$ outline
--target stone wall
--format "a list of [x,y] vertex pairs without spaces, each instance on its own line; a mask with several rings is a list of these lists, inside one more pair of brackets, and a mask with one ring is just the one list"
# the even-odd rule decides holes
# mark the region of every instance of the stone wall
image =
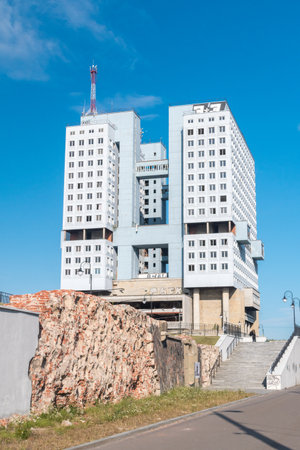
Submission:
[[158,322],[139,311],[127,305],[112,305],[98,297],[72,291],[42,291],[37,294],[11,297],[11,305],[18,308],[40,312],[40,335],[38,348],[29,368],[29,372],[32,383],[32,410],[38,412],[45,410],[50,406],[65,406],[71,404],[82,406],[98,399],[102,401],[117,401],[126,396],[142,397],[160,392],[161,386],[171,386],[173,382],[180,383],[183,379],[175,377],[161,384],[160,380],[162,369],[157,369],[154,347],[154,335],[158,339]]
[[216,362],[219,356],[219,348],[214,346],[201,344],[198,344],[199,349],[200,347],[201,353],[201,383],[203,387],[209,386],[211,384],[210,381],[210,373],[212,368]]
[[169,336],[165,336],[161,340],[161,333],[157,327],[152,326],[151,330],[153,334],[154,346],[154,356],[160,382],[160,389],[162,393],[176,386],[185,384],[184,369],[184,345],[181,339]]

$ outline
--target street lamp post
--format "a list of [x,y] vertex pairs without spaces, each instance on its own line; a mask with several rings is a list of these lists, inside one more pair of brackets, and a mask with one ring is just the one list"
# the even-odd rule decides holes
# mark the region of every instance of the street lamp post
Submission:
[[91,263],[89,261],[85,260],[80,265],[80,267],[78,271],[78,275],[82,276],[84,272],[83,268],[84,268],[85,265],[88,265],[89,267],[90,272],[89,275],[90,293],[92,293],[92,270]]
[[283,299],[282,299],[285,304],[289,298],[291,301],[291,307],[293,311],[293,316],[294,332],[296,329],[296,325],[295,306],[295,301],[298,301],[299,307],[300,310],[300,299],[296,297],[294,297],[293,292],[289,290],[286,290],[284,293]]

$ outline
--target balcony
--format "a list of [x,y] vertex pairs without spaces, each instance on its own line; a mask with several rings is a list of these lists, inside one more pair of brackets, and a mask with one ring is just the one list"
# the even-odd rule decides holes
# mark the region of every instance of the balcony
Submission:
[[264,260],[264,245],[261,240],[251,241],[251,255],[253,259],[260,260]]
[[239,244],[244,244],[246,245],[251,243],[250,238],[250,227],[247,222],[248,221],[239,221],[241,222],[236,222],[235,227],[235,229],[236,239]]

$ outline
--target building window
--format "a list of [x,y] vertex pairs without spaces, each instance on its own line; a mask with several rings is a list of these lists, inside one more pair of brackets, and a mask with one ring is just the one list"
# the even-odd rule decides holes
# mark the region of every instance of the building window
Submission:
[[79,161],[78,163],[78,167],[83,167],[84,166],[84,162],[83,161]]
[[205,215],[205,210],[206,209],[202,208],[198,210],[199,215]]
[[198,199],[199,203],[205,203],[205,197],[201,196],[203,197],[199,197]]
[[86,220],[87,222],[91,222],[92,220],[92,216],[86,216]]
[[214,117],[209,117],[209,122],[214,121]]
[[72,222],[72,217],[67,217],[67,222],[70,223]]
[[193,240],[189,240],[188,243],[189,248],[190,247],[194,247],[195,245],[195,241]]
[[228,240],[226,239],[221,239],[221,245],[228,245]]
[[221,116],[220,115],[219,120],[225,120],[225,116]]
[[72,151],[73,152],[69,152],[69,157],[74,157],[75,153]]
[[216,208],[210,208],[210,214],[216,214]]
[[81,258],[80,257],[76,257],[75,259],[75,263],[78,264],[80,264],[81,260]]
[[193,197],[189,197],[188,199],[188,203],[190,204],[194,203],[194,198]]
[[220,185],[220,189],[222,190],[226,190],[226,186],[227,187],[225,183],[221,184]]
[[199,240],[199,246],[204,247],[206,246],[206,241],[204,240]]
[[189,147],[194,146],[194,141],[192,140],[188,140],[188,145]]
[[221,254],[221,256],[225,258],[226,257],[228,257],[228,251],[222,251]]
[[222,270],[228,270],[228,263],[222,263],[221,268],[222,266]]
[[86,209],[88,210],[92,210],[92,204],[88,204]]
[[206,257],[206,252],[199,252],[199,258],[203,259],[204,258]]
[[76,218],[77,222],[82,222],[82,216],[77,216]]
[[66,264],[71,264],[71,258],[66,258],[65,261]]
[[93,150],[89,150],[88,153],[89,156],[93,156],[93,152],[94,154]]
[[226,140],[225,137],[223,137],[219,138],[219,140],[220,144],[224,144]]
[[188,163],[188,169],[191,169],[189,170],[194,169],[194,164],[192,163]]
[[65,275],[68,276],[71,274],[71,270],[70,269],[66,269],[65,271]]
[[92,199],[92,193],[88,193],[87,195],[87,199]]
[[195,270],[195,266],[193,265],[188,265],[188,271],[191,272]]
[[189,260],[190,259],[194,259],[195,257],[195,253],[193,252],[189,252],[188,255]]
[[188,209],[188,214],[189,216],[193,216],[194,214],[194,209]]
[[100,268],[95,268],[95,274],[100,274],[101,272]]
[[198,134],[201,135],[205,134],[204,133],[204,128],[199,128],[198,130]]
[[74,162],[69,162],[69,168],[74,168]]
[[68,200],[68,201],[72,201],[73,199],[73,195],[69,195],[67,196]]
[[220,163],[220,167],[225,167],[226,165],[226,160],[221,160]]
[[69,246],[66,247],[66,252],[71,252],[72,248]]
[[220,202],[226,202],[227,200],[227,196],[225,195],[221,195],[220,198]]
[[94,144],[94,139],[89,139],[88,142],[89,146],[90,145]]
[[95,262],[98,263],[102,262],[101,261],[101,257],[100,256],[96,256],[95,258]]
[[103,143],[103,138],[98,138],[98,143]]
[[205,178],[205,174],[204,173],[200,173],[198,176],[199,180],[204,180]]
[[79,152],[79,157],[83,157],[84,156],[84,152],[85,151],[81,150]]
[[89,245],[85,246],[85,251],[91,251],[91,247],[92,246]]
[[83,183],[78,183],[77,186],[78,189],[83,189]]
[[188,192],[194,192],[194,186],[188,186]]
[[225,132],[225,126],[220,126],[219,129],[220,132]]
[[75,141],[73,140],[69,142],[70,147],[71,146],[75,146]]
[[212,271],[216,271],[217,269],[217,264],[212,264],[211,263],[210,268]]
[[209,150],[209,156],[215,156],[215,150]]
[[96,221],[101,221],[101,215],[96,215]]
[[78,172],[78,178],[83,178],[84,174],[83,172]]
[[214,138],[210,138],[208,141],[209,145],[214,145],[215,143],[215,139]]
[[209,127],[209,133],[212,134],[215,132],[215,128],[213,127]]
[[203,162],[199,162],[198,164],[198,168],[203,168],[201,169],[205,168],[205,163]]
[[216,178],[215,173],[209,173],[209,178],[211,179],[215,179]]
[[210,246],[216,246],[217,245],[217,241],[215,239],[211,239],[210,242]]
[[209,199],[210,202],[212,203],[216,201],[216,196],[210,196]]
[[186,134],[190,135],[193,135],[194,134],[194,130],[192,129],[188,129],[187,131],[189,132]]
[[84,144],[84,140],[79,140],[79,146],[83,146]]
[[215,166],[215,161],[209,161],[209,166],[210,168],[214,168]]
[[[198,139],[198,145],[200,146],[204,146],[204,139],[200,139],[199,141]],[[203,155],[200,156],[204,156],[204,152],[203,151]]]
[[198,153],[198,157],[204,157],[205,156],[205,152],[203,151],[199,151]]
[[226,214],[227,212],[227,207],[221,207],[221,214]]
[[216,189],[216,188],[215,184],[210,184],[209,187],[210,191],[215,191]]
[[199,185],[198,187],[199,191],[203,191],[201,192],[205,191],[205,185]]
[[194,175],[193,174],[189,174],[188,176],[188,180],[191,181],[195,180],[194,179]]
[[101,251],[101,245],[96,245],[95,247],[95,251]]
[[81,252],[81,246],[76,246],[75,251],[77,252]]
[[200,264],[199,267],[200,272],[201,271],[205,271],[206,269],[206,265],[204,264]]
[[210,257],[212,258],[216,258],[217,256],[217,252],[215,251],[211,252],[210,253]]
[[219,152],[220,156],[222,156],[226,155],[226,149],[220,149]]
[[188,152],[188,158],[193,158],[194,156],[194,152]]
[[220,172],[220,178],[226,178],[226,172]]

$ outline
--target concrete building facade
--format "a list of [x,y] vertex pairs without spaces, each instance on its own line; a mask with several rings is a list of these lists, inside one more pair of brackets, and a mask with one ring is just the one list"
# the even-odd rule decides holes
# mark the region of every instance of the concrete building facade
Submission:
[[[232,322],[248,330],[258,326],[258,313],[260,305],[258,286],[257,260],[263,259],[263,243],[257,240],[255,182],[255,167],[252,155],[226,101],[169,107],[169,141],[168,154],[162,143],[141,144],[141,128],[139,116],[133,111],[104,114],[82,115],[80,126],[67,128],[63,227],[62,240],[62,270],[61,287],[102,293],[115,302],[125,302],[147,310],[152,315],[173,322],[189,323],[197,330],[203,323],[221,326],[226,322]],[[84,268],[84,275],[78,276],[80,263]],[[75,248],[81,246],[82,252],[79,257]],[[79,205],[84,213],[76,213]],[[98,169],[99,159],[103,165]],[[94,178],[90,181],[89,172]]]

